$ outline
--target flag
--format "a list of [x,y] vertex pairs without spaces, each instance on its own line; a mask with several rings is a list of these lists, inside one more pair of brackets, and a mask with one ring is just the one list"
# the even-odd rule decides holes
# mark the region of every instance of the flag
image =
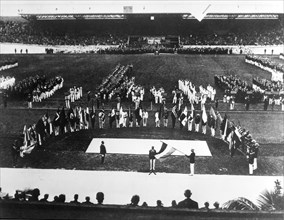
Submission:
[[177,117],[177,106],[175,105],[172,109],[172,113],[175,117],[176,119]]
[[184,127],[187,121],[187,107],[185,106],[184,110],[181,114],[179,118],[179,120]]
[[205,107],[204,105],[202,112],[202,118],[203,124],[206,124],[207,122],[207,118],[208,120],[207,114],[205,108]]
[[220,130],[222,131],[222,138],[224,141],[227,133],[228,121],[226,113],[225,116],[221,124]]
[[162,162],[176,151],[176,149],[172,147],[168,146],[168,144],[167,144],[163,142],[162,141],[162,145],[160,151],[157,153],[156,158]]
[[29,133],[27,128],[25,124],[23,131],[24,137],[24,143],[23,141],[24,146],[27,146],[30,139]]
[[217,117],[213,108],[212,107],[211,105],[210,112],[210,116],[211,114],[216,121]]

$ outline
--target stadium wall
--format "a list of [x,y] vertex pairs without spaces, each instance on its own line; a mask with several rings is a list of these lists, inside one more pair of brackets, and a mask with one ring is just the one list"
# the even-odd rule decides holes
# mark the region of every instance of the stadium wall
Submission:
[[[73,46],[59,45],[55,46],[47,45],[22,44],[13,43],[0,43],[0,54],[14,54],[16,48],[17,53],[21,53],[20,52],[22,48],[22,53],[26,53],[26,48],[29,54],[42,54],[46,53],[45,49],[48,48],[53,49],[55,53],[91,53],[89,52],[96,53],[99,49],[111,48],[115,48],[120,45],[100,45],[78,46]],[[271,45],[263,46],[241,46],[215,45],[209,46],[211,45],[200,46],[202,45],[183,45],[183,48],[197,48],[208,47],[217,48],[215,47],[224,48],[232,48],[234,54],[240,54],[241,52],[244,54],[251,53],[258,54],[275,55],[279,55],[284,53],[284,45],[270,46]]]
[[247,211],[209,210],[211,211],[203,210],[195,210],[171,208],[141,207],[135,207],[116,205],[82,205],[47,203],[28,202],[2,201],[0,204],[0,218],[3,219],[86,219],[90,219],[94,220],[98,219],[102,220],[107,219],[145,219],[143,220],[152,219],[163,219],[161,220],[176,219],[180,220],[187,219],[197,220],[214,219],[241,219],[245,220],[272,219],[279,220],[284,218],[284,212],[276,211],[271,212],[263,211]]

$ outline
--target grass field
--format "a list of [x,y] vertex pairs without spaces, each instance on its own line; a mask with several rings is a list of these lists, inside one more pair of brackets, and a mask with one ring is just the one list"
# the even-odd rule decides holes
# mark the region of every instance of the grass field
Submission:
[[[110,73],[119,62],[124,65],[133,64],[133,74],[136,79],[136,83],[142,85],[146,88],[146,101],[149,97],[149,87],[163,87],[169,95],[179,79],[189,79],[197,85],[207,86],[208,82],[214,86],[214,74],[232,74],[251,82],[253,77],[270,78],[270,74],[244,62],[244,55],[221,55],[217,56],[211,55],[162,55],[158,56],[150,55],[105,55],[83,54],[56,55],[1,55],[0,58],[14,58],[18,60],[20,67],[0,72],[5,76],[9,75],[16,77],[16,80],[21,80],[39,71],[43,71],[48,78],[60,75],[64,78],[64,88],[60,90],[49,100],[36,104],[37,110],[17,109],[26,105],[25,101],[9,103],[13,108],[0,109],[0,151],[1,155],[0,162],[0,167],[11,167],[10,147],[14,139],[20,136],[24,125],[36,123],[40,116],[47,112],[53,117],[55,111],[47,108],[56,108],[63,105],[63,94],[72,86],[83,86],[84,93],[88,90],[94,91],[104,77]],[[39,148],[30,155],[19,160],[19,167],[76,169],[129,170],[148,172],[148,161],[147,156],[127,155],[108,155],[106,166],[99,165],[99,154],[85,154],[84,152],[93,137],[131,137],[139,138],[206,139],[213,156],[209,158],[205,157],[198,158],[196,172],[204,174],[229,174],[244,175],[248,174],[248,164],[244,155],[238,154],[234,158],[229,157],[228,146],[219,139],[215,139],[200,134],[190,133],[185,130],[167,128],[155,129],[153,120],[149,120],[149,128],[110,129],[89,131],[81,131],[71,135],[67,134],[63,136],[50,139],[43,148]],[[255,175],[283,175],[284,152],[283,148],[284,140],[284,113],[278,113],[253,111],[247,112],[240,112],[228,112],[230,119],[249,130],[254,138],[261,143],[259,167]],[[172,156],[166,163],[157,163],[158,171],[188,173],[189,165],[185,157]],[[217,97],[222,97],[222,92],[217,89]],[[150,112],[150,118],[154,118],[154,112]],[[227,112],[224,105],[221,113]]]

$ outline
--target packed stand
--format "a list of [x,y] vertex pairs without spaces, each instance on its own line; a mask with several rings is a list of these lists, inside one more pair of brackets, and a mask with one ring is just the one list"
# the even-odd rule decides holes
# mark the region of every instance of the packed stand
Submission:
[[29,23],[18,22],[10,21],[0,22],[0,42],[22,43],[29,44],[52,45],[83,45],[81,46],[90,45],[117,45],[122,44],[127,42],[127,38],[122,36],[117,36],[109,34],[105,34],[100,36],[81,36],[68,34],[60,35],[46,30],[42,31],[38,30]]
[[183,36],[181,39],[181,44],[184,45],[280,45],[284,44],[284,27],[277,27],[269,30],[254,31],[250,33],[244,32],[232,33],[234,32],[229,32],[225,34],[219,34],[215,33],[209,34],[191,34],[187,36]]
[[18,61],[16,60],[1,60],[0,63],[0,71],[6,70],[11,68],[19,66],[18,65]]

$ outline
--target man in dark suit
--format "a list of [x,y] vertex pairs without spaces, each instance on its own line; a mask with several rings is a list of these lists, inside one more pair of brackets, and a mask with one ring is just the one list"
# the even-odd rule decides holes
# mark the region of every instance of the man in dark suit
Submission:
[[191,199],[190,198],[192,194],[190,190],[188,188],[186,191],[185,189],[184,195],[186,198],[186,199],[178,203],[178,207],[181,208],[196,209],[198,209],[198,203],[195,201]]
[[104,163],[105,155],[107,152],[106,153],[106,148],[104,144],[104,141],[102,141],[100,147],[101,162],[102,165]]
[[156,158],[155,155],[157,154],[156,151],[153,146],[152,147],[149,151],[150,168],[150,171],[149,176],[152,172],[153,173],[156,175],[155,170],[155,162]]

